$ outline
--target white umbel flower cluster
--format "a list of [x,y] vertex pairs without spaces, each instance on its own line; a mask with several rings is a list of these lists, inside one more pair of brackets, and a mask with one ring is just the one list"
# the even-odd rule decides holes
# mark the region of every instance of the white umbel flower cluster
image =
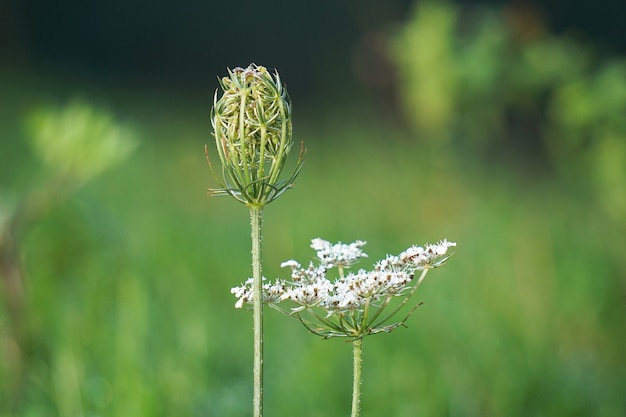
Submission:
[[360,270],[355,274],[350,274],[343,278],[336,280],[332,288],[332,292],[323,301],[320,306],[330,312],[354,310],[363,308],[366,304],[378,301],[386,296],[399,295],[413,279],[413,275],[405,271],[390,272],[392,271],[370,271]]
[[[310,330],[325,337],[343,336],[359,337],[384,331],[390,331],[404,322],[388,326],[381,325],[400,309],[398,308],[383,321],[376,321],[395,296],[403,298],[402,305],[410,298],[421,283],[428,270],[440,266],[451,256],[448,251],[457,244],[444,240],[437,243],[410,247],[398,255],[390,255],[376,263],[371,271],[362,269],[344,275],[343,270],[367,255],[360,249],[366,243],[360,240],[350,244],[333,244],[318,238],[312,240],[311,247],[317,251],[318,265],[311,263],[304,269],[298,261],[290,260],[282,263],[281,267],[291,267],[291,282],[280,279],[263,284],[263,302],[286,314],[297,317]],[[232,294],[238,299],[235,306],[240,309],[245,303],[253,303],[252,279],[248,279],[242,286],[231,289]],[[314,322],[305,319],[299,314],[307,310],[322,327],[316,327]],[[291,309],[279,307],[280,302],[293,302]],[[334,267],[339,272],[335,278],[329,278],[329,273]],[[419,278],[415,279],[415,271],[421,271]],[[316,313],[320,308],[324,314]]]
[[[286,282],[278,279],[271,283],[266,283],[266,278],[263,276],[263,283],[262,287],[263,301],[266,304],[275,303],[281,301],[281,298],[285,291]],[[253,289],[253,278],[248,278],[242,286],[232,288],[231,292],[238,300],[235,305],[236,308],[242,308],[244,303],[248,303],[252,304],[254,302]]]
[[349,244],[344,244],[340,242],[333,244],[320,238],[316,238],[311,241],[311,248],[317,251],[317,257],[323,265],[339,267],[348,267],[354,264],[362,257],[368,257],[361,249],[367,242],[359,240]]

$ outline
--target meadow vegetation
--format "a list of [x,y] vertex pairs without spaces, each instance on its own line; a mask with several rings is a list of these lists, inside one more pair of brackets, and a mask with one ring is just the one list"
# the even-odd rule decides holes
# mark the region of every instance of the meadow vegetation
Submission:
[[[364,239],[370,259],[380,259],[411,246],[446,238],[459,244],[452,260],[425,280],[413,300],[424,302],[403,327],[384,337],[370,337],[364,351],[362,416],[620,416],[626,414],[626,326],[626,243],[623,118],[614,115],[626,102],[622,61],[593,61],[597,64],[564,78],[541,79],[536,88],[502,102],[504,113],[485,113],[483,105],[492,105],[497,85],[483,86],[475,102],[468,101],[472,93],[460,87],[431,94],[458,94],[457,107],[440,107],[439,119],[406,124],[380,117],[375,105],[356,104],[350,108],[300,113],[294,97],[294,141],[307,144],[306,163],[294,187],[264,213],[264,277],[288,278],[280,263],[288,259],[309,259],[311,238],[348,242]],[[205,160],[203,145],[212,143],[209,118],[211,91],[201,100],[134,92],[107,92],[120,123],[133,122],[137,149],[106,169],[90,175],[21,231],[13,258],[22,268],[24,290],[17,331],[4,278],[0,315],[0,416],[48,417],[103,416],[244,416],[250,414],[252,341],[250,313],[236,309],[230,289],[250,277],[248,210],[227,199],[208,198],[206,189],[216,186]],[[349,415],[352,357],[343,340],[321,340],[269,308],[265,312],[265,409],[268,416],[328,417]],[[5,93],[0,101],[0,236],[6,237],[8,220],[28,192],[48,187],[42,162],[22,125],[38,94],[37,81],[16,84],[11,74],[0,78]],[[398,61],[402,76],[414,80],[429,74],[418,59],[418,68]],[[524,130],[515,115],[529,116],[540,130]],[[418,104],[427,99],[409,89],[404,100]],[[547,99],[551,110],[533,107],[533,98]],[[397,48],[409,48],[408,32],[398,36]],[[570,51],[551,37],[543,46]],[[485,42],[481,57],[501,47]],[[614,95],[599,94],[608,78]],[[545,52],[534,45],[527,58]],[[438,9],[439,22],[453,19]],[[546,122],[532,118],[535,114],[551,116]],[[601,104],[610,110],[595,113]],[[467,115],[476,107],[477,118]]]

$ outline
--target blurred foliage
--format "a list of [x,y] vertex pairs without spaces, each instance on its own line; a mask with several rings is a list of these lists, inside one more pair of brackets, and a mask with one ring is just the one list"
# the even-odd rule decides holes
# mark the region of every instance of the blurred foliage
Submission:
[[[30,186],[24,191],[13,184],[14,189],[0,190],[0,285],[3,305],[0,332],[0,344],[3,348],[0,364],[0,412],[16,412],[21,409],[27,395],[31,368],[41,344],[46,344],[45,338],[34,330],[37,317],[33,317],[29,299],[33,294],[33,289],[24,272],[23,239],[36,229],[40,221],[64,204],[85,184],[107,169],[124,160],[137,144],[136,134],[127,127],[117,124],[111,115],[84,102],[75,101],[64,107],[40,107],[30,112],[27,118],[27,128],[31,146],[41,165],[31,171]],[[77,377],[72,358],[63,352],[59,358],[59,369],[55,369],[56,363],[51,363],[51,378],[59,379],[57,395],[59,399],[57,406],[61,415],[77,415]],[[62,234],[59,244],[73,232],[69,226]],[[57,260],[66,263],[66,255],[60,255]],[[57,320],[64,322],[64,315],[59,315]],[[63,327],[71,327],[71,323],[63,323]],[[40,283],[36,282],[34,293]],[[4,146],[5,150],[10,151],[10,147]]]
[[[460,242],[453,261],[425,283],[416,297],[425,303],[410,319],[408,327],[383,338],[370,338],[364,347],[363,415],[432,416],[624,415],[625,391],[624,272],[623,248],[606,242],[619,242],[623,235],[604,218],[589,211],[590,203],[568,194],[557,180],[532,180],[505,169],[471,162],[466,155],[451,156],[451,164],[443,166],[408,135],[388,125],[358,123],[373,116],[363,113],[358,120],[294,132],[310,146],[307,170],[280,204],[265,212],[265,276],[285,276],[279,264],[286,259],[308,257],[311,237],[367,240],[369,257],[378,258],[412,244],[448,237]],[[246,209],[234,210],[231,201],[206,198],[206,187],[212,185],[201,145],[210,140],[206,117],[192,116],[182,104],[175,114],[165,99],[162,113],[148,115],[139,125],[153,141],[144,143],[141,150],[29,229],[20,247],[28,281],[29,325],[33,340],[24,399],[18,412],[0,411],[5,416],[249,416],[251,392],[251,318],[249,312],[236,310],[229,289],[249,276],[249,229]],[[266,411],[268,415],[347,416],[350,407],[351,351],[347,344],[321,340],[304,331],[297,322],[266,312]],[[1,316],[1,336],[6,337],[6,316]],[[2,357],[6,358],[8,343],[3,338]]]
[[626,138],[626,58],[602,56],[593,46],[571,36],[554,36],[547,31],[540,18],[538,11],[513,5],[501,10],[475,7],[459,8],[445,2],[419,2],[411,18],[397,36],[392,54],[397,65],[400,79],[399,88],[407,118],[418,135],[424,140],[455,145],[482,154],[492,155],[504,149],[548,160],[575,184],[585,184],[592,188],[607,211],[626,227]]
[[[131,126],[118,123],[108,111],[98,108],[82,100],[75,99],[63,106],[53,104],[37,105],[28,112],[24,119],[24,126],[26,141],[35,158],[35,162],[29,165],[24,175],[26,186],[18,183],[19,172],[3,172],[14,181],[9,183],[2,181],[0,209],[0,232],[6,228],[15,228],[10,232],[15,232],[22,226],[28,227],[56,205],[61,204],[86,183],[125,159],[138,146],[138,133]],[[7,153],[13,152],[16,140],[4,138],[3,150]],[[14,161],[5,156],[3,163],[10,168]],[[10,134],[6,129],[3,136]],[[20,135],[14,133],[17,139]]]
[[[294,103],[294,140],[307,143],[307,166],[294,187],[265,212],[264,273],[268,278],[285,277],[280,261],[309,257],[311,237],[340,241],[367,240],[369,257],[376,260],[411,245],[446,238],[459,242],[453,261],[421,286],[415,301],[425,301],[403,328],[383,338],[370,337],[364,347],[363,416],[626,416],[626,328],[626,270],[623,209],[607,200],[623,197],[624,141],[619,108],[623,103],[623,65],[619,59],[600,60],[591,46],[540,31],[521,39],[499,13],[422,3],[398,39],[399,68],[414,129],[410,134],[356,105],[350,109],[355,118],[307,120]],[[123,91],[112,99],[149,139],[140,150],[93,176],[64,176],[64,198],[44,211],[13,243],[24,281],[23,316],[28,338],[23,380],[16,379],[15,357],[19,358],[6,285],[2,287],[0,318],[0,417],[205,416],[234,417],[249,415],[251,392],[251,314],[235,309],[230,289],[250,276],[248,211],[234,209],[231,201],[206,198],[206,188],[213,186],[202,146],[211,142],[209,123],[210,92],[200,103],[149,92]],[[304,331],[298,323],[267,311],[265,331],[266,414],[280,416],[322,417],[347,415],[350,409],[351,347],[335,340],[322,341]],[[3,94],[0,100],[0,206],[9,220],[25,196],[51,189],[49,181],[61,172],[42,162],[29,137],[20,136],[17,109],[30,110],[23,91],[36,82],[0,78]],[[558,167],[564,175],[535,175],[536,159],[526,154],[530,148],[548,165]],[[66,157],[82,167],[81,158],[93,156],[91,144],[85,154]],[[501,155],[508,151],[519,157],[517,170]],[[51,112],[62,119],[68,108]],[[21,401],[10,401],[18,388]]]
[[79,101],[75,101],[60,109],[52,107],[38,109],[29,114],[27,120],[27,126],[33,149],[38,158],[56,175],[69,176],[82,183],[96,176],[119,161],[124,160],[137,144],[136,135],[129,127],[117,124],[111,114]]

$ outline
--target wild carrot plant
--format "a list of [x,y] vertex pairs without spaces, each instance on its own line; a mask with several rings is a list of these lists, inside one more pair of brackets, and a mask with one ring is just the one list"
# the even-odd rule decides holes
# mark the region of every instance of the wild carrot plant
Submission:
[[302,168],[303,160],[302,150],[294,171],[286,180],[280,178],[293,144],[292,135],[292,113],[291,102],[277,71],[273,75],[264,67],[252,64],[246,68],[237,68],[228,71],[228,76],[220,79],[221,95],[216,90],[211,119],[217,149],[221,164],[221,177],[214,171],[207,154],[207,159],[215,176],[220,184],[220,188],[210,190],[210,195],[229,195],[247,206],[250,212],[252,251],[252,275],[250,300],[253,304],[254,339],[253,398],[254,417],[261,417],[263,412],[263,325],[261,240],[262,236],[262,214],[264,207],[290,188]]
[[[353,385],[351,417],[358,417],[360,412],[363,340],[367,336],[382,333],[388,333],[403,325],[419,304],[415,305],[400,321],[390,322],[411,299],[429,271],[444,264],[449,258],[448,249],[457,245],[446,240],[422,246],[412,246],[396,256],[390,255],[374,264],[373,269],[346,273],[348,269],[360,259],[367,256],[361,249],[366,243],[360,240],[350,244],[334,244],[318,238],[312,240],[311,246],[317,253],[317,263],[311,262],[306,268],[294,260],[283,262],[281,266],[291,268],[291,276],[289,280],[281,279],[265,283],[262,288],[263,302],[286,315],[297,319],[311,332],[324,338],[346,337],[353,344]],[[233,288],[231,292],[238,299],[235,306],[240,309],[243,305],[259,299],[254,290],[254,281],[250,278],[241,286]],[[283,307],[282,303],[290,303],[292,307]]]

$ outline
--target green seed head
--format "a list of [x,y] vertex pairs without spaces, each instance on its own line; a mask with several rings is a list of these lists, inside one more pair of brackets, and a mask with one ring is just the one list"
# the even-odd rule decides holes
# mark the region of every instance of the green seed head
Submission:
[[218,152],[222,165],[223,182],[222,189],[211,190],[213,195],[229,194],[245,204],[263,206],[276,198],[292,185],[302,166],[302,158],[299,159],[295,172],[288,180],[282,182],[279,178],[293,144],[292,136],[291,105],[287,92],[282,85],[278,73],[270,74],[265,67],[252,64],[245,69],[237,68],[228,71],[228,76],[220,80],[222,94],[219,98],[219,90],[215,92],[214,105],[212,111],[212,124]]

